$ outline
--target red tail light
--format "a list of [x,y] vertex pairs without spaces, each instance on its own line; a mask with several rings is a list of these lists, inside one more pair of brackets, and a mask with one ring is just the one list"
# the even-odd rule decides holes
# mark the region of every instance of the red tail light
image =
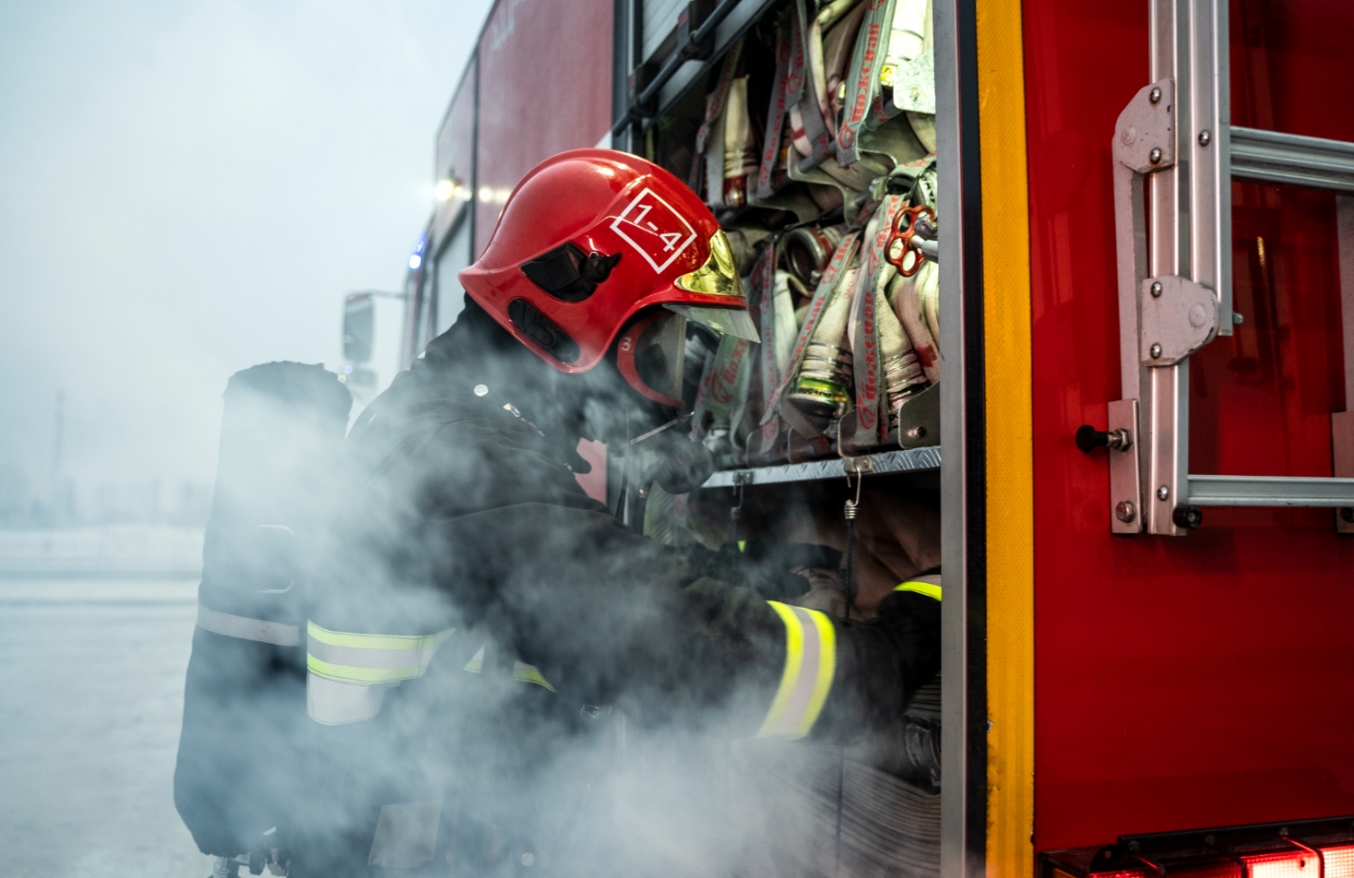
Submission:
[[[1247,878],[1354,878],[1354,844],[1314,844],[1310,848],[1255,855],[1244,855],[1240,858],[1247,864]],[[1288,844],[1306,848],[1301,843],[1289,839]]]
[[1337,818],[1122,837],[1116,843],[1098,848],[1070,849],[1040,853],[1042,878],[1354,878],[1354,817]]
[[1314,852],[1300,850],[1254,855],[1247,855],[1240,857],[1246,864],[1247,874],[1246,878],[1321,878],[1322,871],[1320,857]]
[[1320,846],[1319,849],[1323,861],[1322,868],[1324,878],[1354,878],[1354,844]]

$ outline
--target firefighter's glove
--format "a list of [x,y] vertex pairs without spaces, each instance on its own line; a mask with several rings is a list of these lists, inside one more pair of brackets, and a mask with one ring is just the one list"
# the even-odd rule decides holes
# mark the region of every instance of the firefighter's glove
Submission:
[[791,571],[799,567],[791,559],[774,551],[768,552],[759,541],[749,541],[742,547],[729,542],[716,551],[711,551],[697,545],[685,549],[693,578],[706,577],[753,590],[765,599],[784,601],[806,594],[810,587],[810,582],[804,575]]
[[690,439],[683,429],[666,429],[635,445],[639,460],[635,481],[640,487],[656,483],[669,494],[686,494],[703,484],[715,471],[714,457],[706,447]]
[[876,617],[867,621],[837,620],[839,674],[814,735],[815,739],[848,744],[865,733],[895,731],[912,696],[940,671],[940,601],[914,593],[896,591],[879,604]]

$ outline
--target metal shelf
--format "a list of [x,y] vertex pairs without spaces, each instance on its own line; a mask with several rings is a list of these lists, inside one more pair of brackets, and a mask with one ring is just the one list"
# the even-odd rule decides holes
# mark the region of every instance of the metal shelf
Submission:
[[857,470],[865,475],[875,475],[935,471],[941,467],[941,448],[937,446],[885,452],[848,459],[834,458],[798,463],[728,470],[715,473],[702,487],[707,488],[733,487],[737,485],[753,485],[800,482],[845,478],[847,474],[847,464],[851,463],[853,475]]

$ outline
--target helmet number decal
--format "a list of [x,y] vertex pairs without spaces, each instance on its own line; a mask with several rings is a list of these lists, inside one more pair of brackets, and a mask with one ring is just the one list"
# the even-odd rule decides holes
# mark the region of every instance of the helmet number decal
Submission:
[[644,188],[610,224],[612,230],[635,249],[657,273],[661,273],[674,262],[697,237],[690,223],[674,208],[649,188]]

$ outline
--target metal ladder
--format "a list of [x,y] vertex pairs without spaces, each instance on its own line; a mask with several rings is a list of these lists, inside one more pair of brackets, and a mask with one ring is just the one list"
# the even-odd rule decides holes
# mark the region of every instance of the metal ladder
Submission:
[[[1108,430],[1097,443],[1110,447],[1112,532],[1181,535],[1201,523],[1203,506],[1309,506],[1338,508],[1337,529],[1354,533],[1354,144],[1230,126],[1227,0],[1151,0],[1151,83],[1136,94],[1118,118],[1113,142],[1115,207],[1123,399],[1109,403]],[[1189,357],[1219,335],[1229,335],[1242,318],[1232,310],[1231,179],[1336,191],[1347,411],[1332,414],[1334,478],[1198,475],[1188,473]]]

